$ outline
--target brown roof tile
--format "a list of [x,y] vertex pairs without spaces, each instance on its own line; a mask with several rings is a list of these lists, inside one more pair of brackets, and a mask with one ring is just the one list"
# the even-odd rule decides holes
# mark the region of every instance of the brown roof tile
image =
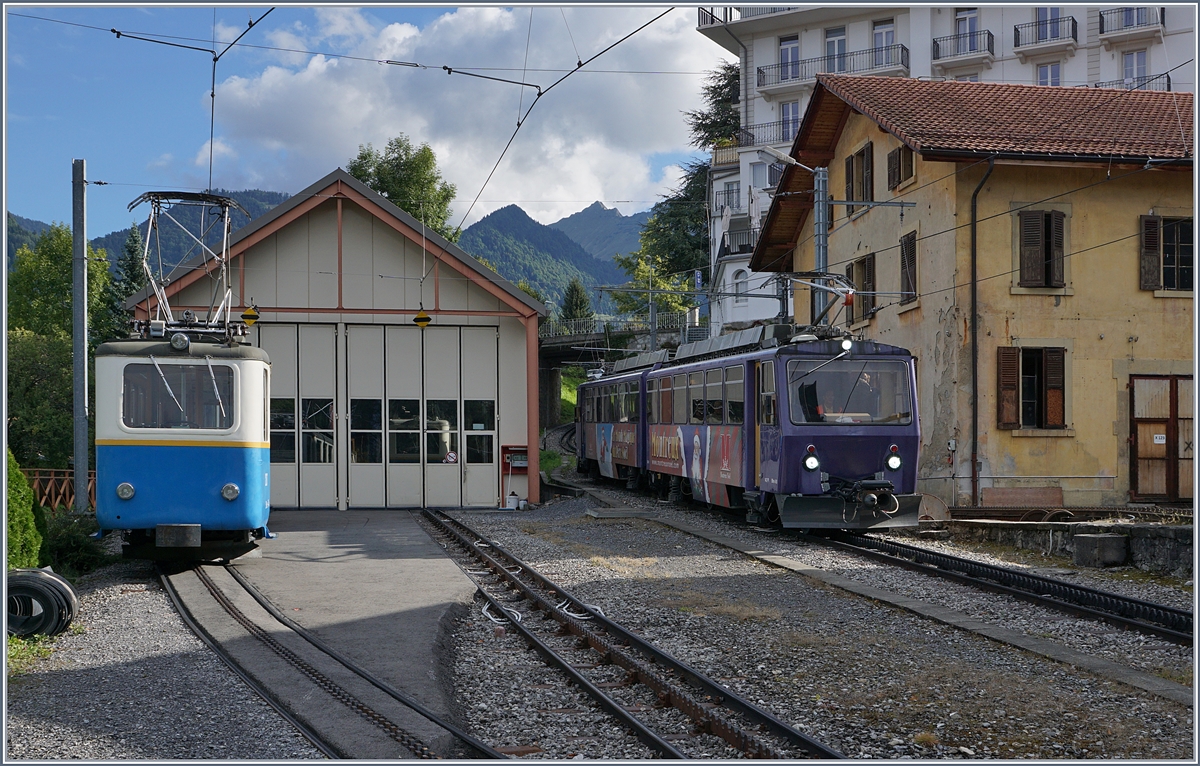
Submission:
[[819,85],[838,97],[922,153],[967,152],[1040,155],[1173,158],[1191,157],[1194,143],[1193,93],[1179,92],[1058,87],[949,81],[927,81],[905,78],[834,75],[818,75]]

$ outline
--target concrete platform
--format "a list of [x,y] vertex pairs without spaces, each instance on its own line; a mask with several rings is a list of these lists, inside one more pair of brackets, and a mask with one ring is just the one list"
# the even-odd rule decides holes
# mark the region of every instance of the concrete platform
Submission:
[[[277,539],[260,542],[261,556],[236,560],[236,569],[284,613],[350,659],[435,712],[454,721],[452,680],[447,670],[447,622],[470,605],[476,587],[420,527],[412,511],[381,510],[375,511],[273,511],[268,524]],[[431,727],[413,734],[435,737],[438,730]],[[380,757],[382,753],[354,753],[352,757]]]

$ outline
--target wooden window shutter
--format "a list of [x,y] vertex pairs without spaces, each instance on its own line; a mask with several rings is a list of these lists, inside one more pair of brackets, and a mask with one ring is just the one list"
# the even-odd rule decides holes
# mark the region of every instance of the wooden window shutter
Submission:
[[1040,211],[1020,211],[1019,216],[1020,256],[1020,270],[1019,287],[1046,287],[1046,254],[1044,239],[1044,213]]
[[[875,253],[870,253],[863,259],[863,268],[864,274],[862,290],[868,293],[873,293],[876,291],[875,276]],[[863,306],[864,315],[868,316],[875,311],[876,303],[876,296],[873,294],[869,294],[862,297],[861,305]]]
[[1162,288],[1161,248],[1162,240],[1162,218],[1157,216],[1142,215],[1140,219],[1141,242],[1139,268],[1140,274],[1140,290],[1157,290]]
[[1065,287],[1065,260],[1064,256],[1065,240],[1065,214],[1059,211],[1050,212],[1051,221],[1050,264],[1049,287]]
[[[850,201],[855,199],[854,192],[854,156],[850,155],[845,159],[846,182],[845,187],[846,195],[845,200]],[[848,217],[853,214],[855,208],[851,205],[846,205],[846,216]]]
[[[856,291],[863,289],[855,282],[855,263],[852,262],[846,265],[846,275],[847,281],[854,286]],[[853,297],[850,303],[845,305],[846,314],[846,320],[847,324],[851,324],[855,321],[855,306]]]
[[888,189],[891,190],[900,184],[900,160],[901,148],[897,148],[887,154],[887,177]]
[[900,281],[902,295],[899,303],[909,303],[917,300],[916,269],[916,232],[911,232],[901,237],[900,248]]
[[1045,413],[1044,428],[1065,428],[1065,348],[1045,348],[1043,352],[1043,369]]
[[873,201],[873,142],[868,142],[862,151],[863,173],[863,195],[862,200],[867,201]]
[[998,429],[1011,430],[1020,428],[1020,407],[1019,392],[1020,370],[1020,349],[1016,347],[998,347],[998,380],[997,391],[998,413]]

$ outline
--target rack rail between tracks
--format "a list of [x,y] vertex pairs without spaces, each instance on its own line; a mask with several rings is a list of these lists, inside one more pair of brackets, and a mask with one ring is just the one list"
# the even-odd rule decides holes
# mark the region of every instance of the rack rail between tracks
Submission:
[[872,536],[836,532],[825,536],[804,535],[807,540],[860,554],[917,571],[1015,597],[1063,612],[1102,620],[1118,626],[1157,636],[1173,643],[1191,645],[1193,641],[1193,614],[1185,610],[1128,597],[1030,573],[984,563]]
[[[425,518],[527,600],[613,664],[626,670],[632,678],[654,690],[662,704],[674,707],[692,719],[700,729],[716,735],[751,757],[784,758],[784,752],[758,732],[766,733],[814,758],[834,759],[845,758],[840,752],[792,727],[599,613],[492,541],[485,541],[466,525],[440,512],[424,511]],[[580,685],[606,710],[623,721],[648,746],[667,758],[687,757],[594,685],[519,622],[514,620],[513,626],[542,654]],[[479,590],[499,614],[510,611],[483,589]],[[534,586],[520,579],[526,575]]]

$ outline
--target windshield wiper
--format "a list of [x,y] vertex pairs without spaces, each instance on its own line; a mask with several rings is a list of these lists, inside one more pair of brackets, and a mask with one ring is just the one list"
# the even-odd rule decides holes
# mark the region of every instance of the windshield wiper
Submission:
[[150,359],[172,399],[179,408],[180,412],[185,414],[184,420],[186,421],[186,415],[185,411],[173,392],[159,364],[153,355],[150,355]]
[[223,421],[226,417],[226,414],[216,380],[210,356],[205,356],[205,358],[215,394]]

